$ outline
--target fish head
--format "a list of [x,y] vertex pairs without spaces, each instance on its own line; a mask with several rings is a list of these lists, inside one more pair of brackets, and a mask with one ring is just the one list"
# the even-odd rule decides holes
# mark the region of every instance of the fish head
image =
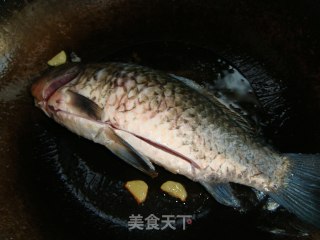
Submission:
[[82,71],[81,65],[67,65],[65,66],[58,67],[49,71],[39,78],[34,82],[31,88],[31,92],[34,98],[35,105],[44,111],[48,116],[52,116],[55,110],[61,103],[65,103],[62,98],[66,98],[68,94],[61,94],[61,89],[67,84],[78,77]]

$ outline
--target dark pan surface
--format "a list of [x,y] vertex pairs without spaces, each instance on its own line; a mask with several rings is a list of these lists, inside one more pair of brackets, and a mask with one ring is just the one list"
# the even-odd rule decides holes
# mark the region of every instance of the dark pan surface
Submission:
[[[306,230],[295,218],[281,211],[274,214],[263,211],[259,208],[251,208],[247,213],[239,213],[217,204],[199,185],[179,176],[173,175],[161,170],[160,178],[150,179],[124,164],[102,147],[75,136],[46,118],[33,104],[29,89],[32,80],[47,68],[46,61],[56,53],[63,49],[76,52],[84,62],[108,61],[113,60],[137,63],[201,81],[209,82],[216,73],[211,67],[219,56],[233,64],[250,82],[262,107],[259,111],[263,131],[266,137],[282,152],[319,152],[320,138],[319,118],[317,113],[320,109],[319,74],[318,3],[311,1],[288,4],[284,1],[269,3],[248,0],[239,2],[229,1],[153,1],[149,3],[142,1],[120,1],[114,2],[82,1],[60,4],[54,1],[36,1],[13,4],[9,6],[1,3],[1,9],[17,9],[1,12],[0,39],[0,133],[1,154],[0,183],[0,239],[55,239],[122,238],[144,237],[180,239],[195,238],[204,231],[211,232],[211,238],[234,237],[258,237],[262,239],[292,239]],[[145,216],[151,213],[158,215],[167,214],[192,214],[195,220],[183,232],[180,224],[175,231],[142,231],[128,232],[126,225],[129,215],[139,213]],[[123,187],[124,182],[134,178],[144,179],[150,185],[150,193],[145,205],[139,207]],[[167,179],[175,179],[185,184],[190,195],[185,205],[163,194],[159,189],[160,184]],[[276,229],[284,229],[287,235],[274,235],[267,232]],[[303,238],[317,238],[311,229],[311,235]]]

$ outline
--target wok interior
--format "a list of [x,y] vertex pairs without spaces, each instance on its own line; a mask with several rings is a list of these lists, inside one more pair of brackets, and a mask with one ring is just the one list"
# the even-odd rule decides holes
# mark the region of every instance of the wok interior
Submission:
[[[24,161],[23,149],[23,141],[28,141],[28,136],[33,134],[28,126],[39,113],[35,110],[29,91],[32,80],[47,68],[46,61],[63,49],[69,52],[73,51],[83,58],[83,62],[94,62],[108,59],[104,57],[126,47],[155,41],[187,43],[210,49],[231,62],[252,82],[273,79],[286,87],[285,97],[290,104],[291,118],[281,129],[281,136],[294,137],[289,144],[282,144],[283,137],[277,141],[284,150],[290,151],[319,152],[320,132],[318,127],[320,102],[319,29],[317,25],[319,18],[317,11],[320,5],[312,0],[288,5],[285,0],[271,3],[250,0],[242,1],[175,1],[78,1],[59,2],[39,0],[28,3],[16,1],[16,5],[0,4],[4,14],[0,16],[0,104],[1,110],[0,135],[1,166],[0,171],[0,201],[1,205],[0,238],[12,236],[22,239],[39,239],[53,237],[55,233],[38,218],[37,207],[30,199],[31,194],[24,185],[25,179],[20,163]],[[61,236],[66,237],[67,233],[61,231]]]

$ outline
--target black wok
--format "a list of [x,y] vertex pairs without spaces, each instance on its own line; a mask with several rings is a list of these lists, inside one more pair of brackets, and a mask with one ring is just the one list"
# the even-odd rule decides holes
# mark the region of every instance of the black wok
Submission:
[[[318,113],[320,109],[320,14],[320,2],[311,0],[303,1],[256,1],[252,0],[236,1],[215,0],[129,1],[47,1],[35,0],[31,1],[0,1],[0,8],[0,219],[0,239],[106,239],[159,238],[184,239],[199,238],[203,232],[209,232],[210,238],[253,237],[264,239],[318,239],[320,235],[311,227],[305,225],[286,212],[269,213],[256,206],[245,213],[239,213],[218,204],[197,184],[178,176],[174,176],[164,171],[158,180],[152,180],[125,165],[103,148],[71,134],[47,119],[34,106],[29,91],[32,81],[48,68],[46,61],[60,51],[75,52],[85,62],[110,61],[131,61],[202,81],[210,81],[211,71],[207,64],[220,57],[241,71],[251,84],[262,106],[263,130],[265,136],[282,152],[320,153],[320,118]],[[129,231],[126,225],[130,214],[141,214],[145,216],[153,212],[159,216],[166,214],[192,214],[195,221],[182,231],[181,224],[176,231]],[[132,198],[123,188],[123,182],[133,178],[145,179],[151,187],[149,203],[138,207]],[[191,200],[184,205],[164,195],[159,190],[160,183],[168,179],[175,179],[187,185]]]

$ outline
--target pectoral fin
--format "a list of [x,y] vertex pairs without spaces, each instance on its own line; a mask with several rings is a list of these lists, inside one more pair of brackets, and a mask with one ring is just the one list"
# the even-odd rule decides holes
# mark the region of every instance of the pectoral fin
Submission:
[[155,168],[149,159],[133,149],[129,144],[115,134],[114,130],[110,127],[106,127],[104,131],[106,141],[104,141],[106,147],[112,152],[120,158],[132,166],[141,171],[153,177],[157,176],[158,174],[155,169]]
[[95,120],[100,120],[101,118],[102,110],[95,102],[84,96],[70,90],[67,91],[70,97],[70,103],[76,110],[80,116],[83,116],[91,118]]
[[201,182],[201,183],[206,189],[215,199],[215,200],[224,205],[229,206],[236,208],[240,208],[241,206],[240,200],[234,195],[233,190],[230,185],[229,183],[209,183]]
[[[143,172],[153,177],[157,175],[155,168],[149,159],[142,154],[138,152],[133,148],[124,140],[117,135],[112,127],[107,123],[105,123],[104,127],[101,128],[95,136],[89,136],[96,142],[105,145],[108,149],[120,158],[129,164]],[[92,100],[82,95],[72,91],[68,89],[67,93],[69,96],[69,104],[72,106],[73,114],[93,121],[97,121],[98,124],[104,124],[100,122],[102,113],[102,108]]]

